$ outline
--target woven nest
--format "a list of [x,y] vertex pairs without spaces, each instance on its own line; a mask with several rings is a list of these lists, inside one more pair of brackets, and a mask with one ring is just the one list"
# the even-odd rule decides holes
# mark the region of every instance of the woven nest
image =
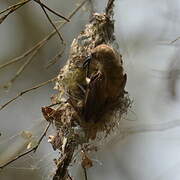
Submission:
[[[67,169],[72,159],[73,154],[79,147],[82,148],[86,144],[91,144],[92,140],[98,139],[103,136],[104,137],[110,134],[113,129],[118,126],[120,121],[130,105],[128,94],[124,89],[126,84],[126,75],[123,70],[122,56],[118,52],[113,46],[115,41],[114,32],[114,22],[110,17],[105,14],[101,14],[95,13],[89,24],[86,25],[84,30],[80,34],[72,43],[69,54],[69,58],[65,66],[61,69],[56,81],[55,89],[59,92],[52,97],[53,104],[60,104],[54,109],[49,109],[49,116],[51,116],[55,123],[57,130],[57,134],[51,137],[50,141],[52,144],[54,149],[59,149],[61,152],[61,156],[57,162],[57,170],[56,175],[58,174],[59,179],[66,179],[68,175]],[[85,168],[89,166],[90,160],[86,157],[82,163]],[[89,62],[88,67],[84,66],[89,57],[96,59]]]
[[[90,107],[84,107],[86,99],[86,94],[88,90],[87,73],[86,69],[82,66],[86,58],[86,57],[90,56],[95,48],[102,45],[106,45],[113,50],[116,55],[119,62],[118,66],[121,66],[119,79],[123,80],[124,76],[122,65],[122,60],[121,56],[112,46],[114,39],[114,22],[109,19],[109,17],[104,14],[99,14],[95,13],[93,17],[92,21],[86,25],[85,30],[80,33],[80,34],[72,43],[67,64],[61,69],[57,79],[55,88],[59,93],[53,97],[53,103],[60,103],[59,107],[56,109],[55,118],[55,122],[57,129],[65,129],[73,129],[80,129],[85,132],[85,139],[92,139],[96,138],[97,132],[101,131],[106,132],[107,136],[113,128],[118,122],[121,118],[121,115],[126,112],[130,102],[128,97],[125,93],[124,88],[120,89],[124,94],[117,98],[113,103],[109,102],[107,107],[105,104],[102,108],[103,109],[98,118],[98,120],[87,121],[83,117],[83,108],[92,108]],[[89,68],[89,77],[90,77],[97,73],[100,68],[98,63],[94,62]],[[112,71],[114,71],[113,67],[110,67]]]

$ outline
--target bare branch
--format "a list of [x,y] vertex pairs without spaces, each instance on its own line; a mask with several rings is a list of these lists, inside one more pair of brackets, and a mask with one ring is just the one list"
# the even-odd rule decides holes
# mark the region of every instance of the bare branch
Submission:
[[[39,52],[40,48],[44,46],[57,32],[55,30],[53,31],[47,36],[32,47],[20,56],[19,56],[15,58],[14,58],[8,62],[1,65],[0,64],[0,69],[4,68],[8,66],[18,62],[25,58],[26,57],[30,54],[37,49],[38,49]],[[68,19],[71,19],[79,10],[87,1],[88,0],[84,0],[79,6],[72,11],[68,17]],[[58,26],[57,27],[58,30],[64,26],[67,22],[65,22],[63,23]]]
[[67,17],[70,19],[75,15],[77,11],[80,11],[78,10],[82,8],[83,5],[84,7],[84,4],[89,0],[86,0],[82,1],[82,2],[78,7],[73,10],[75,11],[71,11],[73,12]]
[[19,6],[23,5],[31,0],[25,0],[27,1],[20,2],[11,6],[10,6],[4,10],[2,11],[0,11],[0,14],[2,14],[10,10],[14,9]]
[[49,122],[43,133],[40,138],[39,141],[38,141],[36,146],[29,150],[24,153],[23,153],[11,160],[5,164],[1,166],[0,167],[1,170],[3,168],[15,161],[28,154],[32,152],[34,152],[35,154],[36,151],[43,139],[45,137],[48,130],[51,124],[51,122]]
[[0,18],[0,24],[11,14],[15,11],[20,8],[24,5],[30,1],[32,0],[27,0],[22,2],[21,2],[11,6],[4,10],[0,12],[0,14],[4,13],[8,11],[10,11],[8,13],[1,17]]
[[40,42],[34,46],[27,51],[21,55],[15,58],[14,58],[8,62],[1,65],[0,64],[0,69],[2,69],[12,64],[16,63],[20,61],[26,57],[34,51],[36,50],[40,50],[38,48],[42,47],[43,43],[42,45]]
[[81,167],[83,168],[85,180],[88,180],[86,168],[85,167]]
[[12,84],[22,73],[28,65],[32,62],[33,58],[37,53],[39,51],[34,51],[33,53],[27,60],[19,69],[16,73],[14,77],[7,83],[7,88],[12,85]]
[[56,31],[56,32],[63,43],[64,43],[63,37],[62,36],[55,25],[52,21],[45,9],[43,5],[40,4],[40,5],[46,16],[50,23],[54,28]]
[[48,10],[59,17],[69,22],[70,20],[57,12],[51,9],[40,1],[41,0],[33,0],[36,2],[42,7],[46,8]]
[[39,84],[31,88],[25,90],[20,93],[15,97],[10,100],[0,107],[0,111],[6,107],[8,105],[20,97],[24,94],[37,89],[46,85],[54,81],[56,78],[52,78],[54,79],[51,79],[45,82]]
[[95,10],[92,0],[88,0],[90,5],[90,20],[95,12]]
[[[26,0],[22,2],[20,2],[18,3],[13,5],[2,11],[1,10],[0,14],[6,13],[5,12],[9,11],[9,12],[0,18],[0,24],[11,14],[18,9],[27,3],[31,1],[32,0]],[[52,13],[65,20],[69,22],[69,19],[55,11],[51,9],[44,4],[39,0],[33,0],[37,3],[41,5],[40,6],[45,8]]]
[[169,43],[170,45],[174,43],[180,39],[180,37],[177,37],[177,38]]
[[105,11],[107,15],[110,15],[113,7],[114,3],[115,0],[108,0],[108,3],[106,8]]

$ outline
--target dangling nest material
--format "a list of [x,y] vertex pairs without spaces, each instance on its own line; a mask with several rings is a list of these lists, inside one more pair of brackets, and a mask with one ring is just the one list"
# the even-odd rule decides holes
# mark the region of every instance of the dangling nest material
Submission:
[[114,22],[112,19],[112,3],[110,8],[109,6],[109,11],[104,14],[95,13],[89,24],[86,25],[84,30],[80,34],[72,43],[69,54],[69,58],[65,66],[61,69],[57,79],[55,88],[59,92],[52,97],[53,104],[59,103],[56,109],[46,108],[48,107],[43,108],[43,112],[45,116],[54,121],[57,131],[57,135],[49,137],[54,149],[59,149],[61,153],[61,157],[56,161],[57,165],[57,170],[53,179],[57,179],[61,180],[70,179],[68,168],[73,159],[73,155],[75,151],[81,149],[84,153],[82,160],[82,164],[83,168],[89,168],[92,164],[91,160],[87,157],[86,152],[92,150],[91,144],[92,140],[103,138],[110,134],[113,129],[118,126],[122,116],[126,113],[130,103],[127,92],[124,90],[126,83],[126,74],[124,74],[122,64],[122,57],[115,48],[112,47],[115,41],[114,32]]

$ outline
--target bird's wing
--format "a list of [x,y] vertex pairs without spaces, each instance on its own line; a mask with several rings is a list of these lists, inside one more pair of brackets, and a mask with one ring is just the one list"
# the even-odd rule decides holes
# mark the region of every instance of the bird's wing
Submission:
[[100,73],[98,73],[91,77],[88,89],[87,90],[84,107],[83,115],[85,120],[88,121],[96,121],[98,117],[98,115],[102,113],[103,109],[103,105],[104,105],[106,100],[105,89],[105,81],[104,76]]

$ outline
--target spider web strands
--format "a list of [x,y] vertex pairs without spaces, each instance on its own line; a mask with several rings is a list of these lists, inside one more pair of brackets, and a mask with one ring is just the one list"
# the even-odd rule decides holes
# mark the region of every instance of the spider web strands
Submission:
[[40,138],[36,146],[35,146],[29,150],[24,153],[23,153],[12,159],[6,163],[4,165],[0,166],[1,169],[5,167],[15,161],[28,154],[32,152],[34,152],[35,153],[40,144],[45,136],[51,124],[51,123],[50,121],[46,128],[44,132]]
[[55,81],[56,80],[56,76],[55,78],[49,80],[39,84],[31,88],[25,90],[20,93],[15,97],[10,100],[0,107],[0,111],[6,107],[8,105],[13,102],[20,97],[25,94],[29,92],[37,89],[46,85]]
[[[43,139],[45,137],[48,130],[50,128],[51,122],[48,123],[44,120],[45,121],[41,121],[38,125],[34,126],[34,129],[33,129],[26,134],[30,134],[29,137],[24,137],[24,140],[22,136],[21,135],[21,139],[17,139],[20,141],[18,143],[17,141],[12,144],[11,143],[11,148],[7,148],[9,149],[9,151],[4,153],[5,157],[5,159],[3,155],[2,158],[0,160],[0,167],[1,169],[5,167],[13,162],[30,153],[33,152],[35,153],[36,151]],[[40,140],[36,140],[37,138],[37,134],[41,134],[40,133],[39,131],[41,130],[44,129],[43,133],[42,134],[39,139]],[[30,146],[30,150],[27,151],[21,154],[20,153],[28,149],[28,146]],[[46,125],[45,129],[43,128],[41,128],[45,126]],[[16,150],[14,152],[14,146]],[[23,136],[25,136],[24,134]],[[42,126],[39,126],[40,125]],[[37,128],[38,127],[40,128]]]
[[127,137],[131,135],[140,133],[157,132],[161,132],[175,128],[179,128],[180,126],[180,119],[175,119],[177,120],[171,120],[164,122],[145,123],[132,123],[132,122],[129,124],[121,124],[117,132],[114,133],[108,140],[106,144],[107,147],[110,147],[120,142]]
[[124,128],[127,133],[131,134],[145,132],[149,132],[156,131],[154,132],[158,131],[156,132],[161,131],[163,131],[175,128],[180,126],[180,119],[175,119],[177,120],[172,120],[164,122],[150,123],[138,123],[133,125],[133,123],[130,127],[126,127]]
[[[14,58],[8,62],[1,65],[0,64],[0,69],[4,68],[8,66],[18,62],[25,58],[26,57],[34,51],[37,50],[39,51],[41,48],[42,47],[57,33],[55,29],[54,31],[53,31],[47,36],[36,44],[31,48],[21,55],[15,58]],[[84,0],[79,6],[72,11],[68,17],[68,19],[71,19],[85,4],[88,0]],[[64,22],[58,26],[57,27],[58,30],[64,26],[64,25],[68,23],[66,22]]]

